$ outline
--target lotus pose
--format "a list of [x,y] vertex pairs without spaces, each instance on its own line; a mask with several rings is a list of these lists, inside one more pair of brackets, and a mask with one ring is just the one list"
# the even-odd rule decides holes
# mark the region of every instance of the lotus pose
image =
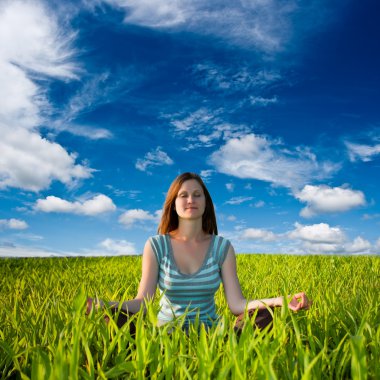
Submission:
[[[254,316],[256,326],[263,328],[272,322],[272,316],[268,309],[283,306],[286,301],[290,310],[296,311],[309,308],[310,302],[304,292],[300,292],[286,300],[282,297],[253,300],[248,300],[243,296],[237,274],[236,261],[234,249],[229,240],[219,236],[213,203],[210,195],[201,177],[193,173],[183,173],[174,180],[169,189],[163,208],[163,213],[158,229],[158,235],[149,238],[144,247],[142,262],[142,275],[137,295],[134,299],[121,303],[111,302],[110,306],[115,310],[121,309],[124,314],[136,314],[147,299],[153,299],[157,286],[162,294],[158,318],[160,326],[185,314],[184,323],[185,327],[191,324],[199,314],[199,322],[210,327],[217,318],[214,296],[222,282],[224,291],[229,308],[234,315],[239,316],[236,328],[241,328],[242,316],[247,308],[250,315]],[[88,298],[87,307],[88,311],[92,308],[93,300]],[[118,321],[119,326],[127,321],[125,317]]]

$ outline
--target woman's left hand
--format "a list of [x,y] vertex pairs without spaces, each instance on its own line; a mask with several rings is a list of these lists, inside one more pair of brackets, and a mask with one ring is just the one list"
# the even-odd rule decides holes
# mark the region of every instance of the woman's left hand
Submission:
[[289,309],[296,311],[304,309],[306,310],[309,309],[312,303],[303,291],[292,296],[291,300],[288,304]]

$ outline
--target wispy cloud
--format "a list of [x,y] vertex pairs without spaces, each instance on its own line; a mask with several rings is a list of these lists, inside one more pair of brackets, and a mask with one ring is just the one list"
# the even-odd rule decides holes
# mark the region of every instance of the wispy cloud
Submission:
[[83,116],[87,115],[105,105],[114,103],[121,98],[137,84],[142,81],[142,75],[132,67],[128,67],[122,70],[119,69],[115,72],[106,71],[98,73],[88,73],[82,76],[79,88],[67,101],[66,104],[60,104],[59,107],[51,110],[51,115],[48,115],[47,127],[54,131],[59,132],[66,131],[74,135],[88,138],[92,140],[105,139],[109,139],[114,136],[110,130],[94,125],[85,125],[80,121]]
[[109,3],[125,9],[126,13],[124,21],[127,23],[141,25],[153,28],[171,28],[183,24],[190,15],[186,4],[177,0],[169,0],[165,1],[155,0],[151,1],[147,0],[131,0],[127,1],[119,0],[105,0]]
[[85,82],[77,93],[72,96],[64,107],[61,103],[59,108],[51,111],[51,115],[48,116],[47,124],[47,128],[56,132],[66,131],[74,135],[88,138],[92,140],[104,139],[108,139],[112,137],[112,132],[104,128],[99,128],[95,126],[85,125],[78,123],[77,119],[81,117],[83,113],[88,113],[95,109],[100,105],[110,101],[108,94],[111,90],[107,87],[111,86],[107,82],[109,75],[107,72],[94,76]]
[[356,207],[363,206],[367,203],[366,202],[363,192],[357,190],[353,190],[347,187],[330,187],[326,185],[313,186],[311,185],[307,185],[299,192],[295,193],[295,197],[302,202],[307,203],[307,206],[301,211],[300,215],[304,217],[310,217],[322,213],[344,212]]
[[212,147],[221,141],[236,137],[239,137],[250,132],[251,131],[250,127],[243,125],[239,125],[225,122],[223,117],[224,111],[223,109],[209,109],[205,107],[202,107],[192,111],[184,111],[179,113],[162,115],[162,118],[167,119],[173,128],[177,138],[183,138],[188,142],[180,149],[187,151],[200,148]]
[[346,145],[350,161],[353,162],[360,161],[367,162],[371,161],[376,158],[376,156],[380,155],[380,144],[370,145],[360,144],[348,142],[345,142]]
[[18,219],[12,218],[10,219],[0,219],[0,230],[2,229],[6,229],[23,230],[28,228],[29,227],[27,223],[25,221]]
[[380,213],[369,214],[367,213],[362,216],[363,221],[364,220],[371,220],[380,218]]
[[106,185],[106,186],[112,193],[114,195],[118,197],[127,197],[127,198],[132,200],[136,200],[142,192],[143,191],[137,190],[124,190],[113,187],[115,186],[110,185]]
[[111,199],[103,194],[99,194],[90,199],[82,201],[77,201],[73,202],[62,199],[58,197],[52,196],[48,196],[44,199],[38,199],[34,207],[35,210],[47,213],[55,212],[56,213],[70,213],[80,215],[94,216],[100,214],[115,211],[116,207]]
[[62,125],[57,129],[53,128],[60,132],[66,131],[72,134],[72,135],[84,137],[92,140],[109,139],[113,137],[113,133],[109,130],[104,128],[100,128],[86,125],[80,125],[72,123],[68,124]]
[[275,185],[295,189],[312,180],[322,179],[330,176],[338,169],[339,165],[328,162],[319,163],[313,153],[308,149],[294,147],[291,151],[284,147],[280,141],[270,140],[269,137],[257,135],[251,133],[238,138],[233,138],[228,140],[225,145],[221,147],[210,156],[210,161],[215,167],[217,171],[240,178],[255,179],[269,182]]
[[271,98],[267,98],[260,96],[250,96],[250,102],[253,106],[264,107],[268,106],[268,105],[277,103],[278,101],[277,97],[275,96]]
[[177,113],[178,114],[169,114],[163,115],[163,118],[169,119],[170,123],[174,128],[175,133],[181,134],[187,132],[196,130],[197,132],[205,130],[205,126],[210,125],[214,125],[218,124],[222,121],[219,116],[223,110],[214,110],[212,111],[204,107],[202,107],[194,111]]
[[278,82],[282,79],[281,75],[278,71],[261,69],[255,69],[248,66],[240,65],[229,65],[225,67],[213,62],[206,62],[202,63],[198,63],[192,67],[192,75],[196,83],[200,86],[213,91],[219,91],[225,94],[229,94],[239,92],[255,92],[260,91]]
[[161,147],[157,147],[156,149],[147,153],[146,154],[143,159],[139,159],[137,160],[135,165],[136,169],[140,170],[141,171],[147,171],[148,168],[156,166],[171,165],[175,162],[169,157],[167,153],[163,151]]
[[236,196],[238,197],[233,197],[229,200],[225,202],[225,204],[238,205],[239,205],[245,202],[249,201],[253,199],[253,197],[247,196],[246,197],[242,196]]
[[106,2],[126,10],[125,22],[153,28],[183,30],[190,31],[206,35],[212,35],[242,46],[253,46],[258,49],[267,52],[274,52],[282,50],[292,35],[291,15],[299,10],[294,1],[280,2],[273,0],[268,0],[249,2],[244,1],[230,2],[218,1],[210,3],[200,1],[182,2],[177,0],[165,1],[148,1],[134,0],[126,2],[122,0],[106,0]]

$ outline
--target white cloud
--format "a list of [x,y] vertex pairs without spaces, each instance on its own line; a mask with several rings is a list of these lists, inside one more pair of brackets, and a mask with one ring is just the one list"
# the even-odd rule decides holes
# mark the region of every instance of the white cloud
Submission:
[[[17,122],[17,126],[30,129],[40,120],[39,113],[39,106],[44,104],[45,101],[38,87],[30,80],[22,69],[7,61],[2,57],[0,51],[0,96],[2,100],[2,105],[0,109],[0,124],[8,125]],[[1,16],[0,21],[1,24]]]
[[238,197],[233,197],[229,200],[225,202],[225,204],[238,205],[251,200],[254,198],[252,197],[236,196]]
[[56,252],[51,251],[40,248],[21,246],[16,246],[12,244],[0,244],[0,257],[53,257],[60,256],[60,254]]
[[233,192],[235,187],[234,183],[226,183],[225,185],[227,190],[230,192]]
[[374,246],[375,250],[376,253],[380,254],[380,237],[376,242]]
[[25,221],[18,219],[12,218],[10,219],[0,219],[0,229],[2,228],[19,230],[23,230],[28,228],[29,227],[27,223]]
[[345,245],[333,243],[317,243],[306,241],[304,241],[302,247],[298,249],[303,253],[310,254],[346,254],[344,246]]
[[338,227],[332,227],[325,223],[321,223],[312,225],[303,225],[295,222],[295,229],[287,233],[287,237],[295,241],[297,245],[297,241],[301,243],[298,248],[294,247],[294,251],[299,251],[299,253],[316,254],[363,254],[380,253],[380,246],[373,245],[368,241],[359,236],[350,241],[342,229]]
[[213,170],[202,170],[201,172],[200,170],[200,175],[204,182],[208,182],[215,171]]
[[161,147],[157,147],[156,149],[146,154],[143,159],[138,159],[135,166],[138,170],[145,171],[146,171],[148,167],[159,166],[168,165],[172,165],[173,161],[165,152],[161,150]]
[[252,134],[248,134],[237,138],[233,138],[227,141],[225,145],[213,153],[210,157],[211,162],[219,172],[241,178],[255,179],[269,182],[278,186],[282,186],[295,189],[300,186],[313,179],[319,179],[328,177],[337,169],[337,165],[326,162],[322,163],[318,163],[315,156],[309,150],[297,148],[291,152],[287,149],[282,148],[280,141],[271,141],[268,137]]
[[109,253],[110,253],[114,255],[134,255],[138,254],[134,245],[134,244],[125,240],[115,240],[108,238],[107,238],[99,244],[100,248],[106,249],[105,250]]
[[135,227],[137,225],[141,225],[147,222],[158,223],[161,217],[162,210],[158,210],[153,214],[147,211],[140,209],[132,209],[126,211],[120,215],[119,219],[119,223],[120,223],[127,228]]
[[380,155],[380,144],[372,145],[359,144],[347,142],[345,142],[348,152],[350,161],[352,162],[359,161],[367,162],[372,161],[375,157],[376,156]]
[[254,205],[255,208],[260,208],[264,206],[265,206],[265,202],[261,200],[254,203]]
[[43,138],[38,134],[23,128],[12,127],[3,125],[0,120],[0,133],[2,137],[0,141],[0,150],[2,153],[0,156],[0,189],[4,189],[10,187],[18,187],[26,190],[37,191],[48,188],[53,180],[58,180],[67,185],[71,185],[80,179],[85,179],[91,177],[93,170],[85,165],[75,164],[76,158],[76,154],[69,154],[61,145],[49,141]]
[[371,243],[368,241],[359,236],[355,238],[353,242],[347,243],[345,246],[345,251],[348,253],[370,253],[372,249]]
[[299,239],[311,243],[316,244],[340,244],[345,241],[346,237],[343,231],[338,227],[330,227],[327,223],[322,223],[311,225],[303,225],[295,222],[295,230],[288,232],[288,237],[291,239]]
[[66,80],[71,80],[77,77],[77,68],[72,58],[75,52],[70,46],[75,34],[59,27],[57,19],[38,1],[13,1],[5,0],[0,3],[0,96],[2,104],[0,108],[0,152],[0,189],[15,187],[27,190],[38,191],[48,188],[53,180],[58,180],[71,187],[78,180],[91,177],[92,170],[85,164],[76,164],[77,155],[68,152],[58,144],[41,137],[37,129],[41,123],[47,124],[42,115],[50,113],[50,105],[46,97],[47,90],[39,86],[49,82],[35,81],[36,78],[43,79],[50,77]]
[[261,240],[267,242],[273,241],[277,239],[276,235],[272,232],[267,230],[254,228],[247,228],[242,231],[240,237],[245,240]]
[[342,212],[347,211],[355,207],[366,205],[365,195],[360,191],[354,190],[344,187],[331,187],[324,185],[317,186],[307,185],[299,192],[295,193],[295,197],[302,202],[307,203],[307,206],[301,211],[300,215],[304,217],[311,217],[317,214],[323,213]]
[[76,73],[77,68],[72,59],[75,52],[70,45],[75,36],[74,32],[67,31],[63,32],[59,25],[56,17],[44,6],[42,2],[34,1],[5,0],[0,3],[0,61],[11,63],[26,70],[31,70],[35,73],[66,79],[73,79],[77,77]]
[[35,210],[44,212],[49,213],[53,212],[64,213],[70,213],[74,214],[83,215],[94,216],[103,213],[115,211],[116,207],[111,199],[103,194],[99,194],[90,199],[83,201],[78,201],[72,202],[53,196],[48,196],[44,199],[39,199],[34,206]]
[[133,255],[137,254],[134,244],[123,240],[118,240],[106,239],[100,243],[96,249],[87,249],[75,252],[65,251],[57,251],[46,248],[27,246],[15,245],[12,243],[0,244],[0,257],[77,257],[99,257],[121,255]]

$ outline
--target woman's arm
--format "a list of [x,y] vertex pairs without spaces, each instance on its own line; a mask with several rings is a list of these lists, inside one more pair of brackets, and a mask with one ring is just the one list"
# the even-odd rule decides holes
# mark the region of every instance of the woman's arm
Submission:
[[[154,298],[158,279],[158,264],[149,240],[145,243],[142,260],[142,274],[137,294],[135,298],[121,303],[114,301],[109,302],[108,305],[112,308],[121,308],[124,312],[136,313],[140,310],[142,303],[144,306],[144,301]],[[93,301],[90,297],[87,301],[87,313],[89,313],[92,307]],[[101,300],[95,300],[96,307],[103,307],[105,303]]]
[[139,311],[141,307],[145,300],[148,300],[153,298],[155,294],[157,285],[158,277],[158,265],[157,260],[154,253],[149,240],[145,244],[143,253],[142,262],[142,274],[141,279],[139,285],[138,292],[136,296],[133,300],[125,301],[120,305],[123,310],[135,313]]
[[[245,309],[264,309],[268,307],[280,307],[284,305],[284,297],[269,298],[265,299],[247,301],[243,296],[237,274],[236,261],[236,256],[233,248],[231,244],[222,267],[222,277],[225,294],[228,305],[231,311],[234,315],[238,315],[244,313]],[[288,307],[292,310],[296,311],[302,309],[309,309],[310,303],[304,292],[302,292],[288,298]]]

